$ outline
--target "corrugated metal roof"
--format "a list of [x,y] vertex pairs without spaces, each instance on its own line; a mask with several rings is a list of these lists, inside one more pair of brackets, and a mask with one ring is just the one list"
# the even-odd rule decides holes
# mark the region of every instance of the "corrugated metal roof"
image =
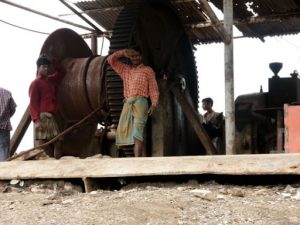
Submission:
[[[280,35],[294,34],[300,32],[300,0],[250,0],[234,0],[234,18],[239,21],[235,26],[242,32],[244,36],[251,37],[260,37]],[[217,0],[210,0],[214,5],[221,10],[223,9],[223,1]]]
[[[126,4],[134,1],[132,0],[97,0],[93,1],[85,1],[77,2],[76,6],[84,12],[85,12],[96,22],[101,26],[108,31],[113,30],[114,25],[118,16],[120,12]],[[198,2],[193,0],[170,0],[175,10],[180,17],[184,25],[197,23],[201,22],[205,22],[207,19],[206,15],[203,13]],[[212,27],[201,29],[188,29],[187,27],[187,32],[190,38],[193,43],[198,42],[203,39],[206,42],[220,41],[219,35],[215,31]]]
[[[242,32],[244,36],[251,37],[262,38],[268,36],[292,34],[300,32],[300,0],[233,0],[234,10],[234,18],[237,28]],[[210,23],[210,20],[202,10],[200,3],[196,0],[170,0],[175,10],[179,16],[182,22],[185,26],[192,43],[203,43],[220,42],[221,38]],[[108,31],[112,30],[120,12],[124,6],[136,0],[96,0],[92,1],[85,1],[77,2],[76,6],[80,9],[85,12],[101,26]],[[223,1],[219,0],[211,0],[210,2],[222,11],[223,7]],[[196,24],[201,25],[196,28],[191,26]]]

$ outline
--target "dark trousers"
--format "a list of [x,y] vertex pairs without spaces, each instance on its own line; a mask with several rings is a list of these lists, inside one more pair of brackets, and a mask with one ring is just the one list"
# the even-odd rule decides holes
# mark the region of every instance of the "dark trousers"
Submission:
[[7,130],[0,129],[0,161],[6,161],[8,159],[9,155],[10,136],[10,132],[11,131]]

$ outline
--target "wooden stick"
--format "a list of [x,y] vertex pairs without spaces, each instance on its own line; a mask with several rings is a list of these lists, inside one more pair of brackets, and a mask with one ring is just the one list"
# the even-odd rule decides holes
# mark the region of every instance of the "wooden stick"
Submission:
[[11,157],[7,160],[9,161],[13,160],[22,156],[26,154],[31,151],[32,151],[36,149],[42,149],[47,146],[55,142],[61,137],[68,133],[77,127],[82,124],[88,119],[94,115],[94,114],[100,110],[100,107],[97,108],[81,120],[75,124],[65,130],[56,136],[54,138],[43,144],[30,149],[20,153],[20,154]]
[[18,125],[10,141],[10,145],[9,156],[13,156],[17,149],[29,126],[31,122],[31,119],[29,111],[29,106],[28,106],[23,115],[21,120]]

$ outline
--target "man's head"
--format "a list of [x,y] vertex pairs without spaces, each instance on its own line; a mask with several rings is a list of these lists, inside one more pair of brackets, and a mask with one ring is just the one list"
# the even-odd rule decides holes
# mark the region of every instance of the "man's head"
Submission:
[[50,65],[50,61],[47,56],[46,54],[41,54],[37,60],[36,65],[37,63],[37,74],[41,76],[46,76],[48,73],[48,66]]
[[213,105],[213,101],[212,98],[208,97],[209,98],[204,98],[202,101],[202,106],[203,110],[211,110]]
[[142,60],[142,53],[140,48],[136,46],[134,47],[132,47],[128,49],[126,49],[126,55],[130,60],[131,61],[133,66],[137,66],[141,64]]

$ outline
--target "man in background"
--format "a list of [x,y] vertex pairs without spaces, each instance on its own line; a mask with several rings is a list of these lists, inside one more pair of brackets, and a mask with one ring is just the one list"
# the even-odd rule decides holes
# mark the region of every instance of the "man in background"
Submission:
[[[59,85],[63,79],[66,73],[65,69],[62,66],[57,60],[50,60],[44,53],[37,59],[37,75],[35,80],[31,84],[29,89],[30,101],[30,112],[31,118],[34,123],[34,133],[35,145],[41,145],[45,143],[53,138],[58,135],[59,131],[58,125],[55,120],[55,117],[58,111],[57,94],[57,90]],[[47,155],[51,157],[58,159],[62,156],[62,150],[61,148],[62,140],[58,140],[54,145],[54,150],[52,146],[49,146],[44,149]],[[55,71],[53,74],[48,74],[48,70],[51,63]]]
[[12,128],[10,120],[11,118],[14,114],[17,106],[12,96],[11,92],[5,89],[0,87],[0,161],[4,161],[8,159],[9,155],[10,139],[10,132]]
[[223,128],[223,120],[224,120],[222,111],[221,113],[219,113],[214,111],[212,107],[213,107],[213,99],[209,97],[208,98],[204,98],[202,101],[202,107],[204,111],[206,111],[202,118],[201,119],[202,124],[204,128],[208,134],[212,142],[216,149],[219,154],[223,152],[222,148]]
[[[117,51],[108,57],[108,62],[120,77],[123,81],[124,87],[124,93],[125,101],[120,118],[117,130],[116,141],[116,146],[123,146],[134,145],[134,153],[135,157],[141,157],[143,150],[143,143],[144,139],[143,135],[145,126],[149,115],[150,117],[158,104],[159,94],[158,85],[157,85],[155,73],[151,67],[143,65],[141,51],[138,47],[134,49],[126,49]],[[118,60],[122,57],[130,58],[131,65],[124,64]],[[151,105],[149,108],[147,99],[149,96],[151,100]]]

